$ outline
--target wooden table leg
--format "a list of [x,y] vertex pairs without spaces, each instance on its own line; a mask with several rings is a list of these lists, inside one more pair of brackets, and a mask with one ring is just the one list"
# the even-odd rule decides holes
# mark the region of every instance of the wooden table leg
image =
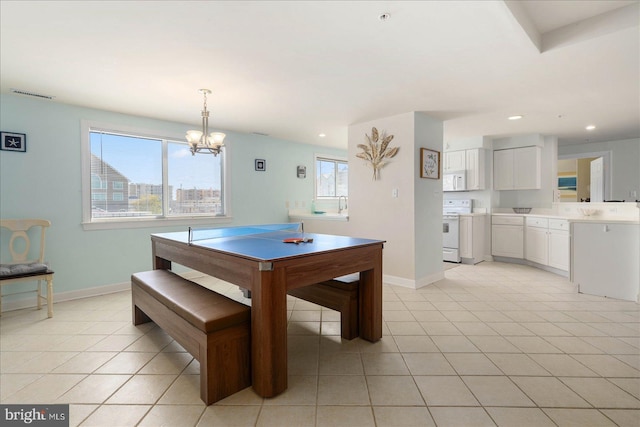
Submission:
[[375,255],[375,265],[374,269],[360,272],[360,281],[359,285],[360,299],[359,321],[360,337],[369,341],[375,342],[382,338],[382,247]]
[[252,301],[251,319],[252,363],[252,385],[257,394],[263,397],[273,397],[283,392],[287,387],[287,332],[286,309],[286,283],[285,270],[281,268],[274,271],[256,271],[251,291]]

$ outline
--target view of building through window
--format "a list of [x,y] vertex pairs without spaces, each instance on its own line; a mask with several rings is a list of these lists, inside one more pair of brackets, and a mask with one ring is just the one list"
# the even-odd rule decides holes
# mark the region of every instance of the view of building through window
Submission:
[[187,144],[181,142],[96,131],[90,131],[91,168],[91,187],[92,219],[122,217],[162,217],[186,215],[224,215],[224,208],[222,186],[222,156],[204,155],[192,156]]
[[345,161],[333,159],[317,157],[316,160],[316,198],[331,197],[348,196],[348,163]]

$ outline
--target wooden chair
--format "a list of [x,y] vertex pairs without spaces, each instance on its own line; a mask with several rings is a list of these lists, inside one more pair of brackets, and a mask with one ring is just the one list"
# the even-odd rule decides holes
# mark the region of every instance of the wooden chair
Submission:
[[[49,269],[48,265],[44,263],[45,243],[45,231],[51,225],[50,221],[41,219],[0,219],[0,227],[11,232],[8,242],[3,235],[2,240],[3,247],[7,242],[11,259],[9,263],[0,265],[0,312],[1,314],[2,286],[19,282],[38,281],[37,289],[7,294],[11,295],[29,292],[37,292],[37,308],[41,309],[43,300],[47,300],[48,315],[50,319],[53,315],[53,276],[54,272]],[[29,259],[32,240],[29,234],[34,237],[34,244],[39,244],[38,259]],[[47,297],[42,297],[41,284],[43,280],[47,282]],[[35,241],[39,229],[39,240]]]

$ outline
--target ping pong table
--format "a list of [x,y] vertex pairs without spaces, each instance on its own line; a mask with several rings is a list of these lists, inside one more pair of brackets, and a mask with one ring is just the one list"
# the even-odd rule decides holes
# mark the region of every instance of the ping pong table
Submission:
[[[287,291],[352,273],[360,273],[359,292],[359,321],[360,337],[373,343],[382,338],[382,251],[384,241],[322,234],[303,233],[300,223],[255,226],[216,228],[205,230],[190,229],[186,232],[151,234],[154,269],[171,269],[172,262],[185,266],[234,284],[251,292],[251,336],[252,386],[256,393],[264,398],[278,395],[287,388],[287,336],[286,299]],[[285,243],[284,239],[307,238],[306,243]]]

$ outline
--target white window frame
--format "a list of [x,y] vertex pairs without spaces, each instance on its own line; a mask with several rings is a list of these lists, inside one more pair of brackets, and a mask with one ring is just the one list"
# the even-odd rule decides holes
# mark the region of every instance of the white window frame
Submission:
[[[91,181],[91,165],[90,132],[100,131],[108,133],[123,134],[162,140],[179,141],[183,140],[185,136],[164,132],[161,136],[159,131],[85,120],[81,120],[81,124],[82,188],[82,225],[84,230],[94,230],[140,228],[145,228],[161,226],[172,226],[181,225],[192,226],[231,223],[232,219],[230,199],[231,187],[229,168],[231,153],[229,146],[224,147],[221,169],[222,169],[221,183],[223,195],[223,204],[225,208],[225,214],[221,216],[209,215],[196,215],[162,216],[139,218],[92,218]],[[162,181],[163,189],[168,187],[166,150],[163,150],[163,176]],[[167,200],[162,202],[168,204]]]
[[349,163],[347,158],[335,155],[321,154],[316,153],[314,156],[314,172],[313,176],[314,182],[313,194],[313,198],[317,200],[337,200],[340,196],[318,196],[317,191],[318,186],[317,179],[317,165],[319,160],[325,160],[339,162]]

